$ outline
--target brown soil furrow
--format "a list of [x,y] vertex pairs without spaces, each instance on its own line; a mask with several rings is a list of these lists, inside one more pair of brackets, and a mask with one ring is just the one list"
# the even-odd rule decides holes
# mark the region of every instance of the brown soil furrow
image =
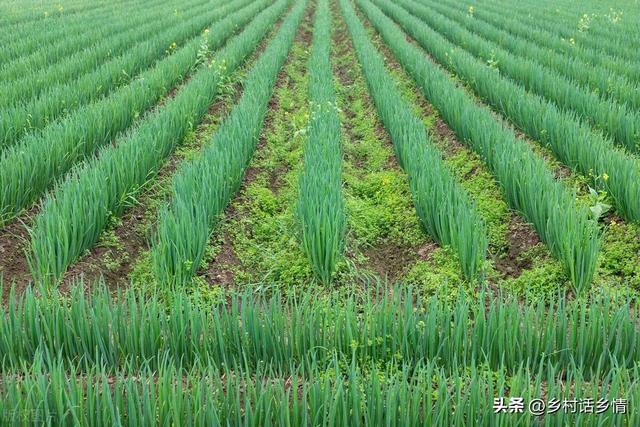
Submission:
[[24,212],[16,218],[0,229],[0,275],[2,278],[2,289],[3,295],[7,294],[9,289],[14,286],[16,291],[20,292],[32,281],[26,254],[29,247],[29,229],[32,225],[35,217],[40,209],[39,203],[33,205],[29,210]]

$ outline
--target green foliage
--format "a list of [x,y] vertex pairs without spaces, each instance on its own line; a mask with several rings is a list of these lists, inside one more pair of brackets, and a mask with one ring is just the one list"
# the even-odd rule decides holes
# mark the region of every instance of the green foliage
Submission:
[[598,220],[605,214],[610,210],[611,206],[605,202],[607,199],[607,195],[605,191],[600,191],[600,192],[593,188],[589,187],[590,209],[594,220]]
[[475,202],[479,213],[486,225],[489,244],[493,253],[498,255],[506,249],[507,244],[506,237],[507,227],[511,213],[498,184],[483,164],[481,158],[473,152],[461,149],[459,152],[447,158],[447,163],[456,177],[461,177],[461,184]]
[[[127,19],[116,2],[76,0],[57,6],[38,0],[0,3],[0,94],[25,92],[22,105],[10,97],[0,98],[0,128],[15,110],[33,115],[10,132],[33,133],[0,153],[0,222],[20,212],[55,183],[57,188],[38,206],[31,237],[31,264],[39,287],[13,288],[0,309],[0,419],[3,425],[244,425],[411,426],[640,425],[640,382],[637,299],[640,294],[640,225],[617,217],[633,218],[637,204],[637,160],[579,121],[505,78],[525,79],[530,90],[549,92],[550,76],[565,75],[558,85],[581,101],[611,98],[611,113],[599,102],[583,106],[582,114],[623,135],[608,119],[620,117],[616,104],[637,102],[638,60],[631,44],[640,41],[637,10],[597,15],[598,0],[582,2],[579,17],[566,1],[555,4],[557,14],[535,9],[536,0],[457,3],[453,0],[355,1],[411,76],[400,73],[377,52],[383,44],[362,26],[351,0],[338,0],[347,21],[340,20],[330,0],[297,1],[277,31],[273,29],[293,0],[237,1],[218,7],[201,0],[127,1]],[[136,233],[155,232],[151,251],[140,254],[130,275],[132,285],[125,289],[80,281],[61,291],[52,286],[72,262],[97,245],[102,268],[114,271],[129,263],[128,245],[116,232],[123,211],[138,201],[147,209]],[[493,398],[502,396],[567,400],[628,398],[628,413],[599,415],[559,412],[539,418],[527,413],[493,414]],[[483,256],[466,256],[472,244],[496,257],[521,250],[509,206],[523,214],[544,240],[516,258],[518,277],[503,278]],[[195,130],[215,97],[238,93],[240,66],[272,30],[275,35],[244,80],[242,96],[232,112],[210,112],[206,125]],[[415,103],[420,90],[468,148],[451,147],[426,133],[436,117]],[[487,108],[479,107],[465,85],[472,87],[520,128],[545,144],[531,148]],[[236,258],[228,263],[234,281],[227,287],[208,283],[212,272],[230,244]],[[367,268],[386,262],[403,262],[398,283],[381,285]],[[410,31],[431,56],[458,75],[442,73],[374,4],[378,4]],[[406,6],[480,59],[465,54],[396,4]],[[316,28],[308,64],[307,16],[315,5]],[[317,232],[331,218],[311,206],[340,217],[330,233]],[[221,19],[209,32],[188,41],[214,15]],[[550,151],[582,175],[565,176]],[[249,177],[223,220],[219,221],[245,176]],[[482,226],[469,231],[457,226],[465,217]],[[346,218],[345,257],[334,239],[342,236]],[[169,97],[168,91],[188,75],[191,80]],[[580,295],[563,291],[572,282]],[[427,238],[426,230],[441,243],[439,248]],[[491,288],[478,288],[478,274]],[[581,84],[600,94],[586,96]],[[446,199],[463,200],[456,209]],[[598,240],[598,222],[606,231]],[[332,62],[339,71],[332,82]]]
[[[79,109],[74,113],[57,122],[53,123],[40,133],[34,133],[22,139],[19,143],[0,153],[0,224],[12,217],[28,206],[50,186],[82,160],[92,157],[102,147],[108,146],[117,135],[133,124],[140,114],[152,107],[189,73],[196,62],[200,41],[198,37],[157,63],[154,67],[142,73],[130,84],[93,103]],[[266,0],[250,5],[230,15],[217,24],[214,32],[209,33],[209,44],[212,49],[218,48],[237,31],[239,25],[248,23],[266,5]],[[155,117],[156,112],[150,114]]]
[[153,273],[153,268],[151,256],[149,251],[145,251],[140,255],[129,274],[129,276],[131,287],[141,290],[145,294],[152,294],[161,288],[155,280],[155,277]]
[[[83,48],[103,36],[102,32],[125,27],[131,23],[117,19],[115,23],[113,18],[117,17],[122,18],[122,14],[143,13],[148,7],[152,9],[163,2],[149,2],[133,1],[130,8],[124,9],[115,7],[111,4],[105,3],[99,5],[88,2],[81,2],[65,9],[60,10],[60,5],[52,11],[54,15],[45,15],[49,10],[38,10],[37,12],[23,4],[3,13],[3,17],[10,18],[2,22],[4,31],[0,39],[3,43],[10,39],[14,43],[6,43],[0,53],[0,64],[8,65],[18,61],[24,61],[26,56],[53,55],[45,58],[48,62],[54,62],[71,49],[75,51]],[[95,30],[95,34],[77,34],[70,46],[66,44],[60,46],[58,42],[71,32],[75,32],[86,29],[88,24]],[[46,32],[40,30],[43,22],[51,23],[51,18],[55,19],[58,26]],[[17,17],[24,11],[29,11],[26,16]],[[34,57],[27,61],[35,61]],[[7,3],[2,6],[11,4]]]
[[[296,186],[294,181],[289,186],[280,188],[277,195],[268,186],[265,172],[257,177],[240,196],[240,200],[235,208],[240,216],[230,223],[227,228],[232,237],[235,251],[240,261],[239,272],[235,278],[235,283],[240,287],[258,282],[260,286],[269,286],[282,289],[286,292],[296,290],[312,284],[314,274],[309,260],[300,244],[299,236],[296,232],[298,225],[295,215]],[[296,170],[287,173],[286,175],[297,176]],[[259,194],[263,197],[254,197]]]
[[530,302],[535,302],[539,300],[547,301],[551,301],[557,298],[559,289],[564,289],[567,285],[567,279],[561,265],[556,260],[545,258],[542,263],[535,259],[533,268],[524,270],[517,278],[511,279],[507,279],[500,284],[501,288],[506,290],[510,293],[524,298]]
[[[490,110],[478,105],[439,68],[425,57],[422,51],[408,43],[405,34],[373,4],[364,0],[358,0],[358,4],[385,40],[400,62],[420,87],[426,97],[439,111],[443,118],[460,138],[477,152],[487,164],[500,183],[510,205],[521,212],[528,221],[532,223],[553,254],[560,260],[573,285],[580,292],[590,287],[596,266],[599,247],[599,231],[596,223],[591,220],[587,211],[576,206],[574,196],[556,180],[545,164],[524,142],[519,140],[511,129],[505,127],[495,119]],[[428,38],[427,28],[412,16],[403,16],[403,23],[422,44],[435,49],[431,44],[437,34]],[[395,8],[390,3],[384,9]],[[394,9],[400,14],[402,9]]]
[[297,212],[302,231],[302,244],[316,275],[326,284],[331,282],[344,247],[344,239],[346,223],[345,202],[342,193],[342,162],[341,129],[333,83],[333,72],[330,60],[331,32],[331,16],[328,0],[318,0],[315,11],[315,20],[311,54],[308,62],[309,80],[310,119],[307,131],[308,136],[304,148],[304,166],[299,178],[299,187],[297,206]]
[[[348,187],[349,196],[347,202],[349,228],[358,244],[365,247],[374,246],[386,242],[405,245],[415,245],[424,241],[424,233],[421,233],[419,221],[412,202],[407,176],[399,170],[390,170],[366,170],[361,174],[347,174],[345,182]],[[372,150],[368,153],[387,152],[372,144]]]
[[[18,26],[18,33],[23,32],[23,37],[13,34],[14,40],[2,40],[5,47],[0,57],[0,93],[16,95],[35,92],[52,84],[74,76],[68,65],[77,66],[81,64],[85,67],[96,66],[109,56],[108,46],[112,47],[115,53],[124,49],[117,43],[111,45],[112,41],[121,42],[128,39],[130,44],[136,42],[136,30],[142,38],[149,35],[150,23],[154,21],[163,21],[165,26],[177,23],[176,17],[166,14],[166,5],[151,1],[147,8],[140,8],[140,3],[132,5],[128,13],[124,10],[95,8],[102,13],[97,15],[85,12],[81,15],[80,26],[59,26],[50,22],[52,32],[44,31],[36,26],[30,33],[28,23]],[[0,107],[7,107],[22,97],[10,97],[0,99]],[[195,8],[202,6],[201,1],[196,1],[188,5]],[[57,38],[48,40],[46,36]],[[89,27],[92,31],[83,31]]]
[[[424,425],[435,426],[467,426],[470,418],[480,425],[520,426],[536,423],[537,418],[525,409],[521,412],[494,414],[492,396],[522,396],[524,406],[543,395],[550,400],[562,402],[598,396],[608,402],[606,414],[598,414],[614,426],[635,425],[640,421],[637,412],[628,408],[640,395],[640,387],[633,379],[639,374],[638,369],[613,369],[600,383],[594,384],[574,365],[564,374],[552,367],[537,371],[522,367],[510,375],[503,369],[491,371],[484,365],[476,365],[447,372],[429,360],[414,367],[399,362],[397,367],[378,366],[356,367],[333,357],[326,368],[317,363],[306,366],[291,365],[285,372],[274,374],[270,365],[232,370],[225,365],[201,364],[189,370],[165,361],[157,371],[147,367],[137,370],[126,368],[113,372],[101,364],[84,370],[80,364],[68,366],[57,362],[47,370],[39,354],[33,365],[2,372],[4,378],[0,414],[7,423],[18,424],[27,420],[39,423],[44,420],[56,425],[101,426],[124,425],[156,425],[159,419],[171,425],[288,425],[295,426],[318,425],[343,426],[379,425],[392,426]],[[602,422],[594,414],[561,410],[545,414],[545,421],[554,425],[599,426]],[[609,405],[622,395],[627,401],[625,413],[616,414]]]
[[[574,55],[562,54],[532,41],[529,37],[525,37],[522,30],[523,22],[512,16],[498,18],[486,8],[480,8],[474,20],[467,19],[463,11],[456,10],[455,6],[446,2],[434,2],[429,1],[428,5],[431,10],[437,11],[484,38],[502,46],[510,52],[520,56],[534,59],[538,62],[555,70],[565,76],[588,87],[594,92],[613,100],[617,101],[637,110],[640,108],[640,85],[624,77],[613,73],[603,65],[594,64]],[[550,34],[543,32],[538,34],[551,38]],[[421,0],[422,4],[427,4],[426,0]]]
[[[576,43],[576,39],[583,41],[585,36],[566,30],[571,24],[567,22],[553,22],[558,13],[558,8],[552,11],[545,9],[543,13],[530,3],[522,11],[517,4],[509,4],[508,9],[496,1],[496,4],[485,4],[474,12],[474,20],[480,19],[505,30],[524,39],[528,39],[546,51],[555,52],[570,60],[580,60],[589,71],[599,66],[605,74],[609,70],[609,78],[613,84],[617,77],[624,77],[627,81],[637,83],[640,79],[640,69],[636,55],[629,58],[619,57],[616,52],[622,47],[630,45],[630,37],[634,37],[635,31],[630,28],[626,31],[610,26],[604,31],[608,36],[600,37],[594,37],[586,43]],[[615,47],[610,45],[606,48],[597,45],[606,41],[612,36],[619,39]],[[460,8],[459,3],[448,0],[444,4]],[[569,12],[571,19],[575,19],[575,10]],[[430,1],[420,0],[420,2],[432,5]],[[609,92],[608,89],[601,92]],[[636,35],[635,40],[639,40]]]
[[422,224],[430,235],[445,245],[453,247],[459,258],[466,277],[472,278],[476,276],[486,255],[487,243],[485,227],[468,196],[454,179],[442,160],[440,154],[428,138],[423,122],[413,113],[410,105],[404,100],[394,81],[389,75],[383,59],[370,42],[364,28],[347,2],[340,2],[372,96],[382,120],[391,136],[399,163],[407,173],[415,207]]
[[[173,179],[173,194],[171,204],[160,212],[157,232],[153,242],[152,253],[156,278],[161,283],[185,285],[190,282],[201,262],[211,230],[242,181],[244,171],[253,155],[277,75],[288,54],[306,5],[306,1],[299,1],[286,19],[277,35],[248,74],[243,85],[243,95],[231,113],[220,126],[208,144],[203,147],[201,155],[196,160],[185,164]],[[259,18],[254,26],[245,29],[234,48],[247,50],[247,43],[257,44],[265,32],[275,21],[287,4],[285,0],[266,10],[264,18]],[[238,65],[240,58],[232,56],[218,55],[218,64]]]
[[[553,38],[557,41],[573,41],[568,43],[572,49],[581,47],[584,52],[579,54],[599,54],[602,62],[608,61],[625,64],[631,71],[635,66],[635,77],[639,76],[637,68],[639,63],[637,55],[629,43],[637,42],[640,38],[634,31],[637,20],[637,12],[634,20],[633,13],[638,11],[636,7],[629,2],[613,2],[609,4],[616,6],[607,8],[604,2],[591,1],[580,4],[579,8],[569,7],[574,5],[569,3],[551,10],[539,10],[529,4],[525,6],[519,3],[507,11],[504,7],[500,7],[498,3],[482,8],[501,17],[505,17],[535,30],[544,32],[549,38]],[[626,8],[627,15],[617,7]],[[579,56],[566,48],[568,54]]]
[[[336,68],[336,93],[343,129],[343,139],[345,158],[343,176],[348,226],[346,241],[348,257],[339,267],[336,281],[340,286],[340,292],[365,292],[379,282],[389,279],[388,274],[400,279],[396,274],[406,270],[414,260],[417,249],[431,241],[421,225],[414,206],[407,175],[399,166],[394,154],[392,142],[384,129],[374,103],[370,96],[365,76],[349,37],[349,30],[337,9],[334,18],[335,33],[334,40],[334,53]],[[400,258],[386,262],[386,254],[395,254]]]
[[[510,56],[501,61],[501,73],[496,73],[493,69],[447,40],[437,32],[398,6],[384,3],[383,9],[388,13],[424,47],[436,60],[453,71],[471,87],[480,96],[533,138],[551,149],[558,158],[571,168],[585,175],[592,173],[596,176],[608,174],[609,178],[603,185],[612,196],[617,209],[627,220],[640,221],[640,166],[636,158],[618,148],[610,141],[581,121],[572,112],[564,112],[551,102],[528,91],[529,87],[521,86],[501,76],[508,62],[514,69],[513,74],[545,85],[549,92],[565,94],[571,99],[579,99],[581,105],[598,106],[604,115],[610,114],[602,122],[629,134],[628,149],[635,150],[635,142],[639,137],[635,128],[640,119],[632,119],[633,126],[626,126],[621,119],[613,117],[620,108],[613,103],[598,104],[595,100],[584,99],[572,92],[574,85],[549,78],[545,83],[533,64],[528,65]],[[482,41],[462,29],[443,18],[431,18],[428,9],[423,8],[415,11],[421,17],[465,46]]]
[[[519,56],[467,30],[460,24],[429,8],[418,5],[412,0],[402,0],[397,3],[414,16],[419,18],[450,42],[481,59],[489,62],[488,67],[500,70],[500,74],[521,83],[525,89],[547,99],[570,114],[565,115],[579,126],[582,122],[574,117],[570,111],[575,112],[587,122],[606,133],[620,145],[632,152],[637,151],[640,140],[640,114],[627,107],[579,85],[562,74],[541,65],[533,58]],[[592,73],[591,67],[587,67],[583,71]],[[520,95],[513,93],[512,98],[520,97]],[[494,87],[494,92],[504,91]],[[486,98],[491,98],[483,93],[480,95]],[[544,50],[541,56],[548,56]],[[464,80],[472,80],[466,76]],[[504,106],[503,110],[510,110]]]
[[640,234],[640,227],[636,224],[624,224],[613,219],[609,223],[603,241],[602,250],[602,254],[597,275],[598,281],[604,282],[616,287],[628,286],[636,292],[640,291],[640,239],[637,238]]
[[[115,294],[96,283],[86,297],[83,283],[66,295],[53,290],[46,296],[36,296],[31,289],[20,296],[8,296],[0,322],[0,350],[5,368],[17,368],[41,351],[50,358],[68,362],[83,361],[87,366],[105,363],[112,369],[124,368],[158,367],[163,359],[190,367],[202,362],[219,364],[224,363],[229,367],[269,365],[277,372],[286,371],[292,362],[316,361],[325,364],[334,353],[341,360],[353,360],[355,364],[365,366],[373,362],[392,363],[402,354],[402,362],[413,366],[421,361],[432,360],[447,371],[474,363],[485,363],[492,369],[504,369],[511,373],[524,366],[534,370],[551,366],[563,370],[574,364],[590,375],[603,375],[614,366],[631,368],[640,355],[640,341],[636,339],[636,317],[628,301],[598,295],[584,301],[565,302],[561,296],[552,303],[521,304],[515,299],[466,292],[445,305],[438,294],[423,298],[406,290],[371,289],[380,299],[343,294],[327,295],[325,289],[320,296],[309,290],[287,297],[277,292],[266,300],[255,288],[221,300],[219,290],[205,288],[174,293],[144,293],[132,288]],[[194,294],[209,291],[208,303],[202,303]],[[611,346],[602,345],[607,342],[616,342]]]
[[419,261],[415,264],[412,267],[403,278],[402,282],[410,285],[425,295],[429,296],[434,295],[443,301],[452,302],[457,300],[464,292],[468,293],[472,291],[468,283],[460,273],[459,268],[459,261],[455,254],[445,248],[438,248],[430,253],[428,261]]
[[[62,183],[52,195],[47,195],[31,232],[32,241],[31,245],[30,266],[34,277],[48,285],[56,284],[66,269],[83,251],[93,245],[106,225],[110,211],[119,216],[126,207],[127,199],[139,192],[160,167],[164,161],[202,118],[216,94],[222,75],[238,67],[255,48],[286,6],[286,0],[282,2],[264,11],[239,35],[231,40],[217,55],[227,68],[203,66],[178,93],[161,108],[149,115],[135,131],[130,133],[116,147],[105,147],[96,159],[79,168]],[[251,10],[244,9],[228,16],[210,37],[219,44],[233,33],[238,22],[251,17],[244,15]],[[189,269],[199,267],[200,258],[187,258],[179,261],[188,263]],[[219,37],[214,34],[221,30]]]
[[[476,203],[478,212],[486,226],[486,230],[490,249],[494,254],[500,254],[507,248],[506,233],[510,215],[509,208],[503,197],[499,186],[478,155],[464,146],[457,146],[454,152],[449,152],[443,160],[452,173],[460,181],[460,185],[469,193],[469,197]],[[411,78],[401,67],[394,64],[390,67],[389,72],[394,78],[405,99],[409,101],[414,108],[414,113],[420,116],[426,128],[431,131],[436,124],[438,116],[437,112],[421,107],[422,100],[420,91]],[[444,152],[451,149],[451,143],[446,136],[442,138],[433,131],[431,138],[438,149]],[[379,36],[373,29],[368,29],[368,33],[373,42],[380,50],[384,45]],[[385,60],[388,64],[396,60],[385,53]]]
[[[176,19],[171,15],[164,19],[154,20],[153,16],[145,17],[151,22],[140,28],[135,28],[112,39],[108,39],[100,46],[93,47],[89,54],[84,51],[57,64],[55,69],[42,70],[43,77],[27,76],[25,84],[13,83],[3,99],[13,99],[13,103],[3,110],[3,119],[0,123],[0,149],[16,143],[23,134],[45,127],[49,123],[61,116],[70,114],[82,106],[97,100],[126,84],[138,74],[166,55],[167,46],[180,46],[191,43],[192,38],[199,36],[204,27],[220,20],[230,13],[247,5],[249,1],[243,0],[213,10],[206,4],[190,10],[182,24],[163,31],[167,26],[167,22]],[[102,55],[107,61],[94,70],[99,63]]]
[[311,30],[312,22],[305,17],[287,59],[279,73],[263,128],[260,135],[260,145],[249,164],[250,174],[246,175],[245,183],[232,201],[224,222],[213,233],[213,240],[218,241],[225,237],[237,261],[223,262],[216,265],[232,274],[233,280],[230,292],[248,287],[257,288],[273,288],[288,293],[315,286],[316,280],[309,261],[300,243],[300,228],[296,210],[299,174],[303,164],[303,149],[309,117],[307,60],[309,55],[308,42],[302,35]]

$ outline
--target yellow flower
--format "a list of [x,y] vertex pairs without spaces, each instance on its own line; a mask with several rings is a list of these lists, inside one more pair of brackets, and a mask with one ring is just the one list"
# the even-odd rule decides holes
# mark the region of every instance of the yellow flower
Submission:
[[209,33],[209,29],[208,28],[204,30],[204,34],[207,35]]
[[604,181],[607,181],[609,179],[609,175],[607,173],[603,173],[602,177]]

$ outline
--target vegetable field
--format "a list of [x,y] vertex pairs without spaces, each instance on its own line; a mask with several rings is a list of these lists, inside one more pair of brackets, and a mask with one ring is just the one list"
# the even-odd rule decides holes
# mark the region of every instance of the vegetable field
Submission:
[[178,425],[405,426],[640,425],[640,352],[638,304],[640,292],[640,6],[636,0],[527,0],[515,3],[504,0],[115,0],[6,0],[0,3],[0,274],[2,313],[0,320],[0,420],[1,425]]

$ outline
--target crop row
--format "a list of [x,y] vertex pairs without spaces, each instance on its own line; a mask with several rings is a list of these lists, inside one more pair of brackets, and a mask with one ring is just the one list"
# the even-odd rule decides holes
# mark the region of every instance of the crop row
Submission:
[[204,145],[196,159],[184,165],[173,178],[170,204],[161,210],[151,251],[154,273],[158,282],[162,284],[179,285],[189,284],[200,265],[210,234],[231,198],[241,184],[245,170],[253,156],[279,71],[288,55],[307,5],[307,0],[298,0],[281,26],[276,36],[261,55],[243,82],[243,94],[227,118],[223,121],[210,140]]
[[[17,81],[22,83],[26,80],[40,80],[50,71],[60,72],[59,67],[54,67],[59,60],[68,60],[68,54],[75,61],[82,61],[88,64],[94,63],[101,58],[109,55],[109,49],[104,46],[110,46],[113,38],[126,41],[120,44],[120,50],[126,49],[128,39],[133,34],[138,34],[155,19],[177,20],[172,14],[168,14],[165,8],[161,5],[151,3],[147,12],[141,11],[136,14],[129,14],[123,19],[117,19],[106,17],[98,17],[97,20],[111,23],[103,27],[98,24],[92,27],[93,31],[83,34],[74,36],[66,35],[60,43],[43,50],[39,50],[29,55],[20,56],[15,60],[4,64],[0,69],[0,80],[3,84],[2,89],[3,93]],[[1,106],[13,101],[13,97],[7,99],[3,98]],[[63,79],[74,74],[64,74],[59,78]],[[85,25],[93,25],[90,21]],[[114,49],[117,53],[117,44]],[[111,37],[114,33],[118,36]]]
[[[212,28],[210,35],[221,44],[241,25],[245,28],[239,35],[229,40],[223,49],[215,54],[216,66],[203,64],[187,83],[175,96],[151,114],[133,131],[118,141],[115,147],[105,147],[96,158],[75,171],[45,199],[40,213],[35,220],[32,232],[32,256],[30,260],[33,275],[40,283],[55,284],[62,276],[70,264],[95,243],[112,215],[119,216],[127,205],[127,200],[139,192],[156,173],[175,148],[202,119],[215,96],[225,75],[237,68],[256,47],[287,6],[287,1],[283,0],[261,12],[246,28],[243,24],[255,15],[255,10],[242,10],[229,16]],[[253,3],[259,10],[265,6],[265,2]]]
[[[114,89],[126,83],[166,54],[168,47],[172,45],[177,47],[190,40],[210,24],[219,20],[231,12],[247,5],[249,1],[233,2],[212,11],[209,5],[194,8],[185,15],[185,23],[163,30],[166,23],[162,20],[152,23],[148,29],[153,36],[130,48],[120,56],[116,56],[100,66],[94,71],[85,74],[81,72],[77,79],[55,86],[49,86],[36,98],[18,102],[2,111],[3,118],[0,122],[0,147],[12,145],[24,134],[36,129],[42,128],[62,114],[69,114],[79,107],[106,95]],[[203,43],[203,49],[209,48]],[[78,64],[73,62],[73,68]]]
[[[543,48],[547,48],[570,57],[578,58],[589,64],[603,67],[627,78],[634,83],[640,82],[640,67],[634,65],[625,60],[579,44],[571,43],[571,37],[564,39],[555,34],[540,27],[529,19],[511,13],[511,7],[506,10],[503,6],[497,7],[474,8],[473,16],[491,23],[510,32],[531,40]],[[446,4],[456,5],[458,4],[445,0]]]
[[[60,61],[26,71],[20,74],[18,78],[12,81],[4,81],[0,90],[7,95],[0,102],[0,107],[5,108],[15,106],[27,102],[40,95],[46,96],[45,92],[53,86],[59,84],[70,83],[95,69],[112,58],[126,52],[136,43],[153,36],[162,29],[171,27],[170,22],[176,22],[175,17],[171,16],[164,18],[155,18],[158,22],[148,21],[144,24],[131,26],[125,31],[112,37],[104,37],[98,45],[78,52],[72,55],[63,57]],[[206,5],[198,7],[194,5],[194,9],[208,10]],[[174,49],[168,43],[164,50],[170,52]],[[121,75],[121,80],[128,77],[124,71]]]
[[[448,371],[477,363],[494,370],[502,368],[511,373],[522,367],[535,371],[552,366],[564,371],[573,365],[595,376],[603,376],[616,367],[633,368],[640,356],[637,317],[631,302],[601,297],[588,301],[566,302],[562,296],[551,303],[521,304],[514,298],[500,297],[492,298],[483,292],[448,303],[437,298],[414,295],[408,287],[392,292],[374,288],[380,299],[306,294],[286,297],[276,294],[266,297],[253,289],[219,302],[204,304],[197,293],[173,292],[170,298],[160,293],[148,295],[132,288],[114,294],[98,283],[82,284],[72,288],[66,296],[55,290],[43,296],[29,290],[20,295],[6,295],[0,318],[0,357],[5,368],[15,369],[41,352],[48,358],[71,363],[82,361],[88,365],[105,364],[113,369],[150,367],[157,368],[165,358],[190,368],[200,362],[229,366],[233,369],[241,365],[254,368],[265,362],[277,372],[285,372],[291,363],[300,364],[310,361],[327,362],[334,353],[340,360],[352,360],[362,366],[372,362],[386,363],[399,360],[411,366],[430,359]],[[86,296],[84,286],[93,290]]]
[[461,140],[466,143],[481,156],[496,177],[506,195],[508,203],[531,223],[552,252],[561,262],[567,275],[577,290],[582,291],[590,285],[595,270],[599,248],[599,230],[586,209],[578,207],[573,194],[557,181],[542,159],[523,141],[517,138],[513,130],[496,120],[491,110],[476,103],[465,90],[457,86],[446,73],[425,57],[424,52],[407,41],[405,33],[373,4],[364,0],[358,0],[358,4],[389,46],[401,64],[414,79],[426,97],[438,110],[444,119]]
[[[77,15],[84,13],[90,13],[97,9],[103,9],[106,4],[97,2],[91,3],[82,0],[74,2],[73,1],[65,2],[66,8],[62,5],[58,3],[57,7],[43,8],[41,4],[25,4],[25,2],[16,0],[11,1],[7,0],[0,5],[6,13],[3,13],[0,21],[3,25],[1,30],[5,30],[10,34],[13,29],[29,24],[41,24],[44,22],[63,23]],[[112,7],[122,5],[121,1],[109,2],[108,6]]]
[[[514,54],[533,59],[537,62],[553,69],[565,76],[589,87],[592,91],[600,94],[608,99],[623,103],[628,107],[640,111],[640,88],[638,83],[632,82],[622,76],[615,75],[602,66],[587,63],[583,60],[540,47],[536,44],[520,36],[511,34],[502,27],[493,25],[480,19],[468,19],[468,15],[445,3],[428,2],[428,6],[431,11],[436,11],[468,29],[476,34],[501,46]],[[483,55],[484,59],[491,60],[491,56]],[[500,62],[498,58],[492,58],[498,61],[499,66]]]
[[[423,22],[396,5],[383,5],[383,9],[388,13],[438,61],[465,81],[480,96],[533,138],[553,150],[557,157],[568,166],[578,170],[586,176],[591,174],[608,177],[600,183],[612,196],[616,207],[622,216],[631,221],[640,221],[640,169],[636,158],[616,148],[612,142],[579,121],[574,115],[559,110],[553,103],[531,93],[524,88],[504,78],[487,64],[449,42]],[[450,30],[455,27],[443,18],[437,21]],[[426,10],[416,11],[421,16],[426,16]]]
[[[326,370],[314,366],[304,369],[293,364],[285,374],[275,375],[268,364],[257,368],[232,370],[225,366],[203,365],[187,371],[168,362],[157,371],[146,368],[139,370],[126,369],[113,373],[105,366],[96,366],[84,371],[77,367],[67,368],[60,363],[46,370],[37,359],[35,366],[2,372],[0,416],[7,425],[44,424],[86,426],[155,425],[258,426],[454,426],[467,427],[472,419],[473,425],[492,426],[538,425],[540,419],[529,412],[529,402],[544,395],[545,403],[556,401],[558,406],[544,417],[545,425],[613,426],[638,425],[640,417],[630,406],[640,398],[640,387],[635,380],[640,370],[615,370],[598,384],[573,366],[565,375],[551,368],[536,373],[523,368],[509,376],[502,369],[489,373],[480,366],[446,372],[429,361],[413,368],[400,364],[394,367],[371,366],[359,368],[334,358]],[[522,410],[507,410],[511,401],[506,397],[505,413],[495,414],[493,395],[522,398]],[[573,411],[571,405],[560,407],[565,402],[575,402]]]
[[300,176],[297,209],[302,231],[302,245],[316,275],[325,283],[330,282],[343,249],[346,222],[344,198],[342,192],[342,156],[340,119],[338,115],[333,80],[333,71],[330,59],[331,35],[331,13],[328,0],[319,0],[316,5],[313,37],[311,54],[308,62],[309,78],[309,95],[311,115],[307,129],[307,139],[304,146],[304,166]]
[[[123,11],[105,4],[101,4],[96,7],[79,13],[58,18],[52,17],[45,22],[51,26],[50,31],[41,31],[44,23],[39,20],[34,20],[18,24],[6,24],[1,27],[3,31],[0,35],[0,41],[3,45],[3,49],[0,53],[0,67],[4,67],[4,64],[17,58],[32,54],[37,51],[53,47],[66,41],[69,34],[81,34],[88,29],[86,25],[90,23],[92,28],[101,29],[112,24],[109,20],[120,15]],[[139,8],[148,2],[132,1],[129,7],[137,13]],[[154,2],[150,2],[151,8]]]
[[[31,55],[36,51],[41,51],[66,41],[66,35],[87,29],[86,23],[91,22],[98,29],[111,24],[109,20],[122,15],[123,9],[118,7],[117,2],[110,4],[103,3],[74,14],[65,15],[56,10],[56,13],[45,18],[44,13],[40,13],[38,17],[44,19],[36,19],[20,23],[7,24],[0,26],[0,42],[6,47],[0,54],[0,67],[4,67],[6,63],[22,56]],[[144,8],[145,2],[132,0],[130,13]],[[153,2],[149,3],[153,8]],[[43,31],[46,27],[47,31]]]
[[[590,25],[584,28],[583,32],[587,35],[592,37],[597,35],[601,35],[613,40],[624,37],[616,32],[619,30],[633,28],[638,25],[632,20],[637,15],[637,11],[632,8],[627,8],[621,1],[620,8],[609,8],[609,6],[595,0],[591,0],[584,2],[580,10],[576,10],[571,2],[555,2],[553,12],[548,18],[550,22],[563,23],[572,25],[577,24],[584,14],[590,15],[594,18],[604,18],[590,20]],[[541,10],[531,10],[530,5],[535,4],[535,0],[529,0],[518,3],[513,9],[519,15],[531,18],[540,15]],[[488,3],[494,7],[500,4],[500,0],[495,0]],[[629,35],[636,39],[639,35]],[[613,19],[617,15],[619,15],[619,20]],[[609,13],[613,11],[618,13]]]
[[383,123],[390,134],[400,166],[407,172],[416,210],[424,227],[431,236],[441,243],[452,247],[458,256],[464,273],[469,278],[475,277],[485,258],[488,244],[487,240],[486,229],[473,203],[462,187],[457,183],[450,170],[445,166],[440,154],[429,138],[423,123],[413,112],[410,105],[404,100],[384,64],[384,60],[372,45],[364,28],[358,19],[351,5],[346,1],[340,1],[346,21],[371,94]]
[[[48,126],[40,133],[28,135],[17,144],[0,153],[0,223],[14,216],[29,205],[78,162],[94,155],[99,148],[109,143],[125,130],[142,114],[151,107],[196,67],[201,61],[201,52],[202,39],[193,39],[171,55],[156,63],[154,67],[140,74],[133,82],[113,92],[108,96],[79,109],[72,114]],[[204,36],[208,50],[218,49],[240,26],[245,25],[264,5],[263,1],[248,6],[234,13],[216,25],[216,30]],[[237,0],[242,4],[246,0]]]
[[568,112],[575,111],[583,118],[610,136],[619,144],[625,147],[631,152],[637,152],[640,141],[640,114],[630,110],[626,106],[615,103],[575,84],[574,82],[531,59],[519,57],[480,37],[466,30],[460,25],[428,8],[417,5],[412,0],[403,0],[398,3],[411,14],[424,22],[453,44],[486,61],[494,61],[494,66],[501,74],[521,83],[527,90],[546,98]]
[[[637,51],[630,46],[628,38],[620,37],[621,33],[625,33],[616,22],[608,18],[609,24],[605,27],[600,27],[598,35],[592,34],[591,24],[595,17],[591,14],[582,14],[570,13],[571,17],[567,23],[567,18],[562,18],[559,13],[551,13],[547,10],[543,11],[536,8],[530,3],[521,9],[517,7],[509,11],[511,16],[515,16],[521,19],[535,20],[536,25],[544,29],[559,38],[572,38],[576,43],[602,52],[609,55],[634,62],[638,61]],[[488,3],[487,7],[504,11],[504,5]],[[634,17],[623,16],[626,21]],[[629,33],[632,38],[634,33]]]

